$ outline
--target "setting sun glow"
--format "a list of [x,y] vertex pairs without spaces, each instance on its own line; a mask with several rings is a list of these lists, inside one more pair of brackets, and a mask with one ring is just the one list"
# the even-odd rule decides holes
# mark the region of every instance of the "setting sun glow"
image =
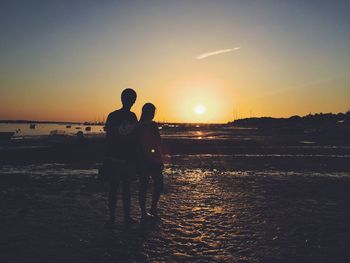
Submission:
[[205,105],[204,107],[202,104],[197,104],[199,105],[196,105],[194,109],[195,113],[200,114],[204,114],[206,111]]

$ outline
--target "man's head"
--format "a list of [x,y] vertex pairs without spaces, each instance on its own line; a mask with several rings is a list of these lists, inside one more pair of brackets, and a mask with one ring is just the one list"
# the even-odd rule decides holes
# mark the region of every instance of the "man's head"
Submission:
[[130,88],[126,88],[128,89],[124,89],[121,95],[121,99],[123,106],[123,108],[130,109],[132,107],[136,100],[137,96],[136,92],[132,89]]

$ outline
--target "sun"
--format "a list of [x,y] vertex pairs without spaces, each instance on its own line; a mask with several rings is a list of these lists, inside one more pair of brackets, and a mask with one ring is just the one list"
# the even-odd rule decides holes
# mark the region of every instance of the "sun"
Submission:
[[196,105],[194,109],[195,113],[201,115],[205,113],[206,111],[206,109],[204,105],[200,104]]

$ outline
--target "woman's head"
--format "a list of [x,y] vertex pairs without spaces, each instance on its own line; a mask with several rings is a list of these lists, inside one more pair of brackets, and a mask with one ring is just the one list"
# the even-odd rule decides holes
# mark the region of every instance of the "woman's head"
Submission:
[[156,107],[151,103],[145,103],[142,108],[142,114],[140,120],[143,121],[152,121],[155,115],[155,113]]

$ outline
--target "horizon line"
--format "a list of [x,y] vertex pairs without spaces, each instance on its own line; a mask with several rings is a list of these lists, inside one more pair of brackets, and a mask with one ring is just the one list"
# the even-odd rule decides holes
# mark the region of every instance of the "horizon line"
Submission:
[[[287,117],[276,117],[268,116],[242,117],[235,119],[234,117],[233,119],[226,122],[191,122],[169,121],[156,121],[157,123],[172,124],[225,124],[241,119],[263,118],[289,118],[294,116],[298,116],[303,117],[310,115],[323,114],[331,114],[336,115],[341,113],[344,114],[350,112],[350,108],[344,111],[338,112],[317,112],[313,113],[311,112],[307,114],[303,115],[293,114],[295,115],[290,115]],[[82,125],[86,124],[91,125],[98,125],[98,123],[105,123],[104,121],[102,122],[79,121],[64,121],[44,120],[40,120],[20,119],[0,119],[0,123],[8,123],[12,122],[17,123],[47,123],[68,124],[78,124]]]

